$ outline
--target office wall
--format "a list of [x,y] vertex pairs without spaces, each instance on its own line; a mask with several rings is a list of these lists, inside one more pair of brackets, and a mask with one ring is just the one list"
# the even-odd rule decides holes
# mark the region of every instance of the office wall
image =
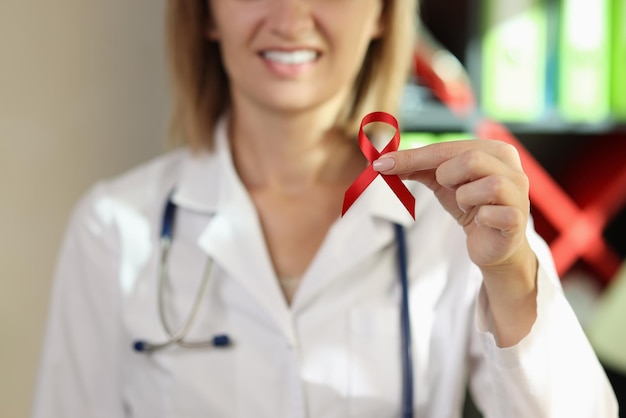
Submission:
[[161,152],[164,148],[169,106],[163,44],[163,0],[124,1],[120,0],[93,1],[59,0],[54,2],[2,0],[0,4],[0,417],[15,418],[28,416],[40,352],[54,261],[69,213],[76,200],[97,179],[114,175]]

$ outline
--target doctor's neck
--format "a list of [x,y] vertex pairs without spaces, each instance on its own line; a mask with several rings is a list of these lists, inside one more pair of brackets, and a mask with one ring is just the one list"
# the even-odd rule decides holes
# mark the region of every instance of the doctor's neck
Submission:
[[272,188],[287,192],[306,189],[315,185],[338,185],[353,180],[356,172],[362,171],[365,161],[354,139],[345,137],[339,130],[334,128],[335,114],[327,109],[316,109],[311,111],[282,114],[275,112],[232,112],[229,124],[229,134],[235,166],[245,186],[249,189]]

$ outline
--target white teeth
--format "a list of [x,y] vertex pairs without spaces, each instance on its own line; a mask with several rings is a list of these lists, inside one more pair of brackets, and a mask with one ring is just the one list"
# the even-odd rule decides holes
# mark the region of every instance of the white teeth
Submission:
[[296,51],[267,51],[263,53],[263,57],[269,60],[280,63],[284,64],[293,65],[302,64],[314,61],[317,57],[317,53],[312,50],[298,50]]

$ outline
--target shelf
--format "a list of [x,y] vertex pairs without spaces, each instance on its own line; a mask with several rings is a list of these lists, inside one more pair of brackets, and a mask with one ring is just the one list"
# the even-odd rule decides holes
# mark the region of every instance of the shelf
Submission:
[[399,122],[402,131],[409,132],[430,132],[437,133],[460,132],[468,132],[468,127],[467,122],[462,120],[457,117],[446,107],[433,96],[431,91],[425,87],[412,83],[408,83],[405,87],[400,107]]
[[468,123],[458,118],[454,115],[447,108],[440,104],[432,103],[432,104],[412,106],[408,108],[402,108],[400,112],[399,123],[403,131],[410,132],[429,132],[438,133],[461,132],[466,132],[470,131],[470,127]]
[[[456,132],[473,132],[473,122],[480,119],[476,116],[468,120],[461,120],[440,103],[434,102],[412,104],[401,108],[400,113],[400,124],[403,131],[412,132],[433,132],[437,133]],[[597,135],[615,133],[626,133],[626,122],[620,122],[610,119],[595,123],[576,123],[565,121],[556,114],[549,114],[536,121],[528,123],[503,123],[514,135]]]
[[626,133],[626,123],[616,121],[610,118],[600,122],[586,123],[577,123],[564,120],[557,112],[551,112],[537,120],[529,123],[506,123],[505,125],[515,134],[534,134],[538,135],[545,134],[568,135],[593,135],[613,133]]

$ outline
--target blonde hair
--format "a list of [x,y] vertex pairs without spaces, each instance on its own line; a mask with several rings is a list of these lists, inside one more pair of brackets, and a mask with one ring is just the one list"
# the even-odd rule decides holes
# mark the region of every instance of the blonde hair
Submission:
[[[169,0],[167,6],[167,30],[170,70],[172,79],[173,103],[171,134],[174,143],[187,144],[193,149],[212,148],[214,127],[218,119],[230,106],[229,86],[217,43],[208,39],[206,34],[211,19],[209,4],[210,0]],[[381,37],[372,41],[367,52],[361,69],[355,81],[353,92],[343,114],[339,115],[335,126],[348,135],[354,136],[364,114],[375,110],[393,113],[397,111],[401,93],[409,72],[414,42],[417,13],[416,0],[383,0],[383,32]]]

